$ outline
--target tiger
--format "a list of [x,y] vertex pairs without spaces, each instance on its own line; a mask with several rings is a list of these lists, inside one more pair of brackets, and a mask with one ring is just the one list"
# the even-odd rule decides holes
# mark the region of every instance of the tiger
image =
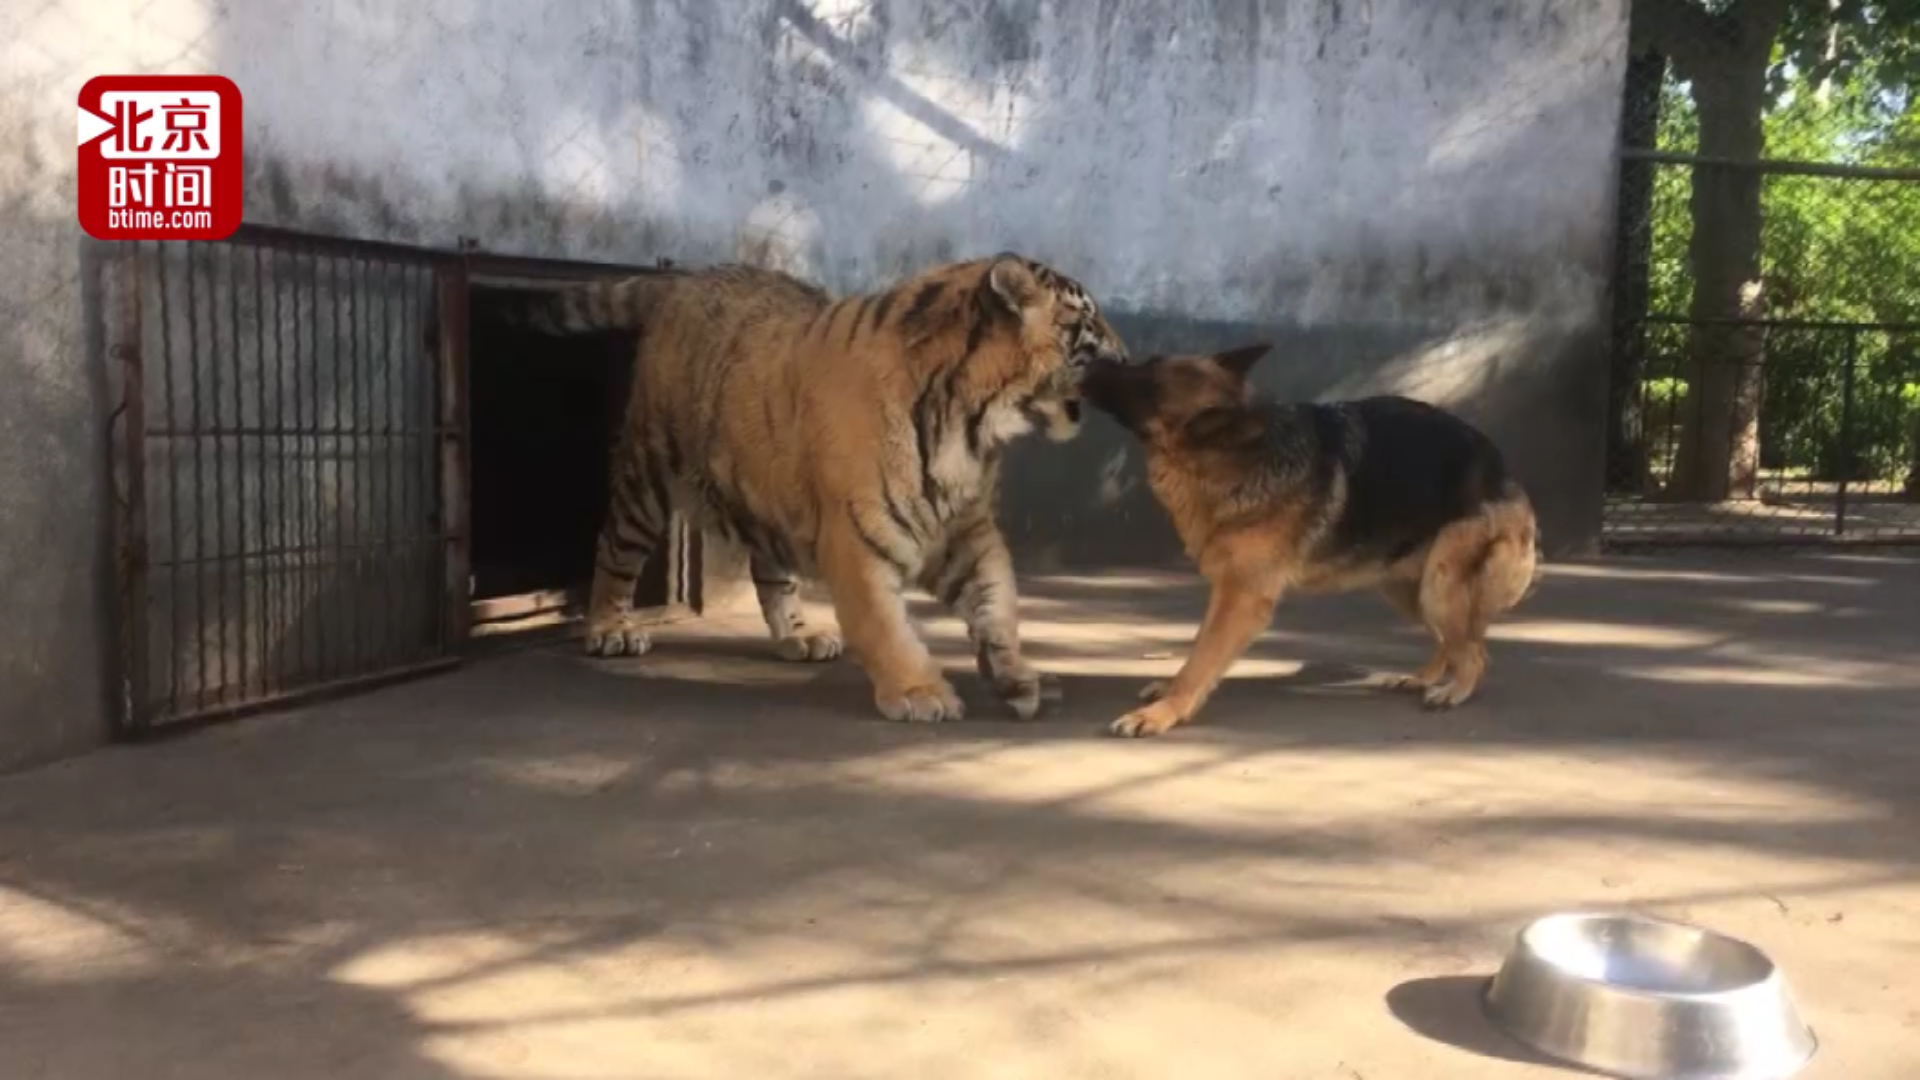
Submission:
[[[633,606],[634,587],[645,563],[659,548],[673,511],[745,548],[759,606],[778,657],[793,661],[831,661],[848,646],[870,681],[876,710],[889,720],[927,722],[962,719],[964,705],[908,619],[902,590],[912,584],[930,593],[964,623],[980,675],[1018,718],[1031,720],[1061,689],[1022,656],[1013,563],[995,516],[1003,448],[1036,428],[1054,442],[1070,441],[1082,427],[1082,374],[1096,361],[1125,362],[1127,349],[1084,286],[1047,265],[1011,251],[929,268],[882,291],[840,298],[785,272],[739,264],[656,272],[563,289],[528,304],[511,319],[548,335],[623,329],[638,331],[634,378],[614,453],[607,514],[597,542],[584,639],[585,652],[597,657],[642,656],[652,643]],[[802,578],[824,583],[840,632],[806,624],[798,596]]]

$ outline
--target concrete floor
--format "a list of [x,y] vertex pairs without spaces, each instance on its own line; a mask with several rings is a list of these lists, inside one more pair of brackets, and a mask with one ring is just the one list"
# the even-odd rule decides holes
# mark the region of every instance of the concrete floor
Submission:
[[849,667],[786,668],[715,629],[677,635],[644,661],[596,666],[557,648],[519,651],[431,680],[0,779],[0,1075],[12,1080],[827,1077],[1250,1077],[1313,1080],[1495,1080],[1563,1075],[1487,1029],[1473,996],[1524,919],[1565,907],[1632,908],[1695,920],[1750,938],[1780,961],[1825,1044],[1808,1080],[1911,1080],[1920,1062],[1920,562],[1891,558],[1714,555],[1563,565],[1499,639],[1485,697],[1456,714],[1426,715],[1409,699],[1340,685],[1350,663],[1410,667],[1424,644],[1368,598],[1292,604],[1201,725],[1149,743],[1100,735],[1144,678],[1171,669],[1202,599],[1184,580],[1117,575],[1030,583],[1027,626],[1038,657],[1066,675],[1067,710],[1033,726],[988,719],[920,729],[870,719],[863,686]]

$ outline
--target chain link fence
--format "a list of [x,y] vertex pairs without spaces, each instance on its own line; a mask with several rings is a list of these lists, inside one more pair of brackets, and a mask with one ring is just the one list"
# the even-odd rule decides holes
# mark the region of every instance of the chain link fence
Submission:
[[1629,93],[1626,138],[1622,167],[1605,538],[1612,545],[1658,543],[1920,542],[1920,169],[1885,163],[1920,154],[1862,130],[1814,130],[1812,120],[1769,118],[1769,136],[1789,150],[1825,151],[1871,162],[1735,161],[1696,155],[1684,91],[1667,82],[1660,95]]

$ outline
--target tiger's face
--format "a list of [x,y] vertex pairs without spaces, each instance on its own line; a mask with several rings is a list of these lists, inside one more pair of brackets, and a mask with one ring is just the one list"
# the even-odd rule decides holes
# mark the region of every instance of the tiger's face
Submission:
[[[1035,365],[1037,378],[1021,409],[1030,423],[1054,442],[1067,442],[1078,434],[1083,420],[1083,381],[1089,368],[1096,363],[1125,363],[1129,355],[1122,339],[1105,320],[1091,294],[1076,281],[1044,265],[1016,255],[1001,255],[992,273],[994,288],[1021,308],[1050,321],[1049,347],[1034,349],[1029,361]],[[1026,275],[1003,274],[1004,261],[1014,260]],[[1029,282],[1034,295],[1009,296],[1024,293]]]

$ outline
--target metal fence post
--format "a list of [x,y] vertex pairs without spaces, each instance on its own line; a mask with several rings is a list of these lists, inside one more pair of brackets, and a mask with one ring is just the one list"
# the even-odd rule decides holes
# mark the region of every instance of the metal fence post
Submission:
[[1844,536],[1848,502],[1848,487],[1852,466],[1852,427],[1858,330],[1851,330],[1847,333],[1842,376],[1842,407],[1840,429],[1839,475],[1836,500],[1835,536]]

